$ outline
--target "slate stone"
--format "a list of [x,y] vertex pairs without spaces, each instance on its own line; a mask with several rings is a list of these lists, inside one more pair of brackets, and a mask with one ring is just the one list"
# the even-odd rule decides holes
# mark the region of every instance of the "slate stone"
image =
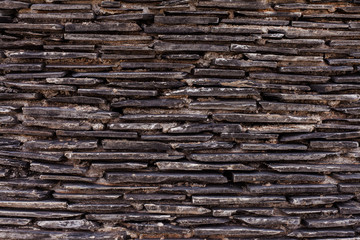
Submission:
[[339,184],[339,191],[342,193],[352,193],[359,192],[360,188],[360,184],[354,183],[341,183],[343,184]]
[[169,63],[141,62],[121,62],[120,65],[122,69],[176,69],[191,68],[195,66],[191,64],[179,63]]
[[229,236],[236,237],[251,237],[268,236],[279,235],[283,233],[283,230],[268,229],[264,229],[252,228],[240,226],[217,226],[213,227],[198,227],[194,229],[194,235],[197,236],[203,236],[224,235]]
[[184,194],[184,193],[193,195],[194,194],[236,194],[243,193],[242,189],[238,187],[226,186],[217,186],[207,185],[209,186],[196,187],[176,186],[165,187],[161,187],[160,190],[162,192],[169,193],[173,193]]
[[324,196],[320,195],[322,196],[309,196],[295,197],[291,197],[290,196],[289,201],[292,205],[299,206],[319,205],[323,205],[332,204],[338,202],[346,202],[350,200],[355,196],[351,195],[328,195]]
[[219,18],[215,17],[211,17],[193,16],[185,16],[187,17],[181,16],[156,16],[154,17],[154,21],[155,23],[171,25],[175,24],[204,24],[202,25],[214,24],[219,23]]
[[[333,29],[347,29],[349,28],[349,24],[339,23],[327,23],[317,22],[299,21],[292,21],[292,26],[296,27],[307,28],[314,28]],[[350,26],[351,28],[351,23]]]
[[[44,219],[59,219],[66,218],[77,217],[81,216],[81,213],[72,212],[56,211],[40,211],[20,210],[7,210],[1,209],[0,212],[0,216],[19,217],[41,218]],[[1,238],[1,233],[0,236]]]
[[97,180],[98,179],[90,177],[86,177],[67,175],[55,175],[51,174],[47,175],[48,174],[43,174],[39,176],[39,179],[43,180],[56,181],[62,181],[67,182],[65,181],[76,182],[93,182]]
[[160,204],[162,205],[156,204],[144,204],[144,206],[147,212],[152,213],[172,214],[185,215],[201,215],[206,214],[211,212],[211,210],[203,207],[192,206],[188,205],[174,205]]
[[253,73],[250,73],[250,78],[266,80],[273,80],[289,82],[303,82],[318,83],[322,83],[326,82],[331,79],[329,78],[331,77],[323,76],[319,76],[299,75],[280,74],[276,73],[266,73],[257,72]]
[[28,8],[30,4],[28,3],[19,1],[15,1],[5,0],[6,1],[2,1],[2,4],[1,9],[21,9]]
[[152,40],[152,36],[134,35],[121,35],[101,34],[91,34],[71,33],[66,33],[64,34],[64,38],[65,40],[78,41],[102,41],[106,40],[106,42],[129,41],[143,41]]
[[197,102],[192,102],[189,104],[189,108],[194,109],[200,109],[198,110],[207,109],[228,110],[239,110],[256,111],[257,108],[256,101],[248,100],[250,101],[221,101]]
[[118,118],[122,119],[120,120],[137,121],[199,121],[203,121],[207,120],[208,115],[192,114],[140,114],[138,115],[124,115]]
[[126,97],[135,96],[156,96],[158,91],[154,90],[127,90],[129,89],[124,90],[113,88],[101,88],[99,89],[78,89],[78,91],[77,91],[80,95],[101,96],[122,96]]
[[217,45],[207,44],[177,44],[165,42],[155,42],[154,47],[155,51],[162,52],[179,52],[183,51],[190,52],[224,52],[229,51],[229,50],[228,46]]
[[209,141],[210,142],[194,143],[171,143],[171,144],[174,149],[181,149],[186,151],[197,150],[202,150],[221,149],[230,149],[235,145],[233,144],[234,143]]
[[133,194],[129,193],[131,194],[125,194],[124,197],[125,200],[136,201],[152,201],[171,200],[182,201],[186,199],[186,195],[167,194],[147,194],[149,193],[143,194]]
[[311,95],[309,94],[295,94],[275,93],[266,93],[265,96],[285,101],[291,101],[289,102],[296,101],[344,101],[353,102],[358,100],[359,99],[359,95],[355,94],[340,94],[336,95],[328,94],[315,94]]
[[283,142],[290,141],[295,141],[313,139],[317,139],[336,140],[348,139],[357,138],[360,134],[360,132],[341,132],[337,133],[333,132],[315,132],[313,133],[308,133],[300,134],[289,136],[284,136],[280,138],[280,141],[285,141]]
[[353,67],[347,66],[338,66],[340,67],[334,66],[323,66],[303,67],[299,67],[293,66],[295,67],[280,67],[280,72],[291,73],[315,73],[328,74],[332,74],[339,73],[337,74],[351,72],[353,71]]
[[220,171],[227,170],[250,171],[255,169],[254,168],[241,164],[204,164],[192,162],[172,162],[160,161],[162,162],[157,162],[155,163],[159,170],[180,170],[178,169],[190,171],[207,170],[216,170]]
[[[25,83],[9,82],[4,82],[4,85],[8,87],[18,88],[19,89],[24,90],[43,91],[61,91],[72,92],[76,91],[76,88],[72,86],[62,85],[42,84]],[[9,76],[12,80],[13,78]],[[18,77],[17,75],[16,78]]]
[[57,199],[61,199],[73,201],[77,201],[79,202],[87,200],[88,201],[98,201],[102,200],[105,201],[115,201],[120,199],[122,195],[123,194],[103,194],[105,193],[99,194],[87,194],[89,193],[83,194],[75,194],[69,193],[71,194],[65,193],[53,193],[53,198]]
[[[46,137],[51,137],[54,135],[52,131],[44,131],[32,130],[22,129],[6,128],[4,127],[0,129],[0,134],[4,134],[21,135],[37,136]],[[8,124],[13,122],[12,117],[2,117],[3,121],[3,124]],[[9,118],[11,119],[8,119]]]
[[356,201],[347,201],[349,202],[344,202],[337,204],[337,206],[341,214],[359,214],[360,212],[360,203]]
[[[323,62],[323,58],[321,57],[307,56],[292,56],[280,55],[268,54],[248,53],[243,54],[249,59],[251,60],[260,61],[280,61],[293,62],[291,61],[298,62]],[[269,43],[281,43],[279,42],[274,42],[274,40],[268,40]]]
[[310,147],[314,149],[347,149],[358,148],[359,146],[358,142],[354,141],[311,141],[310,143]]
[[92,163],[90,167],[90,171],[92,170],[97,171],[101,171],[101,175],[102,175],[102,171],[111,170],[121,169],[128,170],[142,169],[147,168],[148,164],[146,163],[136,163],[132,162],[116,163],[104,163],[92,162]]
[[189,158],[196,161],[205,162],[249,162],[270,161],[313,161],[322,159],[328,156],[332,156],[337,155],[336,153],[326,152],[301,152],[299,153],[229,153],[199,154],[195,153],[190,155]]
[[286,201],[285,197],[281,196],[192,196],[192,203],[196,205],[233,205],[249,204],[270,203],[282,203]]
[[237,67],[241,68],[256,67],[275,68],[277,67],[277,63],[276,62],[262,61],[251,61],[243,60],[231,59],[217,58],[213,60],[213,64],[217,66]]
[[351,237],[355,236],[355,232],[351,230],[343,229],[345,230],[328,230],[310,229],[299,229],[301,230],[296,230],[288,234],[289,237],[305,238],[324,237]]
[[187,75],[181,72],[104,72],[106,73],[100,72],[88,72],[86,73],[76,73],[71,75],[74,77],[88,77],[111,78],[138,79],[167,79],[171,78],[176,79],[182,79]]
[[83,167],[79,167],[68,165],[60,165],[52,164],[36,163],[32,162],[30,165],[30,170],[32,171],[44,173],[51,173],[56,174],[58,173],[67,174],[84,175],[87,169]]
[[93,78],[46,78],[46,82],[49,83],[56,84],[75,85],[93,85],[103,82],[99,79]]
[[[72,59],[81,58],[96,59],[98,54],[94,53],[70,52],[37,52],[23,51],[17,52],[19,51],[12,51],[14,52],[10,52],[6,53],[7,56],[11,58],[26,59],[44,59],[48,60],[65,59]],[[55,75],[48,75],[49,73],[44,72],[46,73],[37,73],[41,75],[39,76],[44,76],[44,78],[53,77],[61,77],[65,76],[64,72],[63,74],[58,73]]]
[[188,174],[180,173],[182,174],[176,173],[125,173],[111,172],[106,174],[106,178],[109,182],[116,183],[128,182],[131,183],[153,183],[176,182],[188,182],[217,183],[226,183],[227,179],[223,175],[219,174],[200,174],[186,173]]
[[210,132],[218,133],[233,132],[242,132],[242,129],[240,125],[236,124],[217,124],[211,123],[209,124],[189,124],[181,125],[171,128],[166,132],[169,133],[191,133]]
[[207,225],[212,224],[210,225],[224,224],[228,222],[229,220],[223,218],[205,217],[184,217],[182,218],[177,218],[176,221],[180,226],[192,226]]
[[214,69],[208,68],[210,69],[202,68],[195,68],[194,71],[194,75],[202,76],[221,77],[231,77],[229,78],[236,77],[244,77],[245,75],[245,71],[243,70],[233,70],[225,69],[227,70],[221,69]]
[[128,213],[124,214],[89,214],[85,217],[89,220],[102,221],[120,222],[135,221],[143,222],[144,221],[155,221],[168,220],[172,219],[171,215],[159,214],[155,214],[131,213]]
[[78,203],[68,204],[68,210],[72,211],[85,212],[90,212],[94,213],[99,212],[103,213],[110,212],[127,210],[131,209],[131,205],[127,204],[106,204]]
[[[116,108],[127,107],[142,107],[140,108],[147,107],[151,107],[170,108],[180,108],[184,106],[184,101],[179,99],[158,99],[154,100],[128,100],[116,102],[112,103],[111,106]],[[133,90],[138,92],[140,91],[138,90]]]
[[109,129],[114,130],[162,130],[166,131],[166,129],[168,129],[177,125],[176,123],[149,123],[143,122],[145,123],[113,123],[109,124]]
[[190,229],[171,225],[170,224],[156,223],[130,223],[126,225],[131,229],[131,230],[142,233],[147,234],[145,233],[152,234],[180,234],[185,235],[190,233],[191,231]]
[[177,159],[182,158],[182,155],[172,155],[174,156],[164,153],[148,153],[126,152],[68,152],[64,154],[68,159],[75,160],[141,160],[139,161],[154,159],[170,160],[173,159],[173,160]]
[[303,104],[285,103],[273,102],[269,102],[261,101],[260,104],[263,109],[267,111],[295,111],[314,112],[328,112],[330,111],[330,107],[325,105],[321,105]]
[[[65,97],[57,96],[59,97],[54,97],[46,100],[49,102],[65,103],[84,104],[105,104],[106,102],[104,99],[95,97],[77,96],[69,97]],[[59,86],[61,85],[56,85]]]
[[144,27],[144,31],[145,33],[156,34],[185,34],[204,33],[208,33],[210,30],[208,26],[181,26],[183,25],[175,26],[171,26],[171,28],[168,27],[170,26],[166,26],[156,25],[154,24],[149,26],[149,25]]
[[31,221],[31,219],[25,218],[11,218],[1,217],[0,220],[0,225],[10,225],[21,226],[28,225]]
[[18,64],[15,63],[11,64],[0,64],[0,68],[1,70],[12,71],[23,71],[21,72],[41,71],[43,68],[43,64],[36,64],[38,63],[30,64]]
[[[190,41],[209,42],[252,42],[261,38],[258,36],[237,36],[217,35],[161,35],[158,37],[162,40],[173,41]],[[229,20],[231,19],[226,19]]]
[[0,156],[12,157],[21,158],[38,160],[54,162],[59,161],[63,154],[62,153],[58,154],[54,154],[54,153],[51,154],[39,152],[29,152],[21,151],[23,152],[9,151],[0,151]]
[[141,138],[142,140],[157,141],[172,141],[199,142],[205,142],[211,139],[213,136],[212,134],[208,134],[188,135],[167,135],[163,134],[165,135],[142,135]]
[[99,31],[103,32],[107,31],[126,32],[133,32],[141,30],[141,28],[135,23],[131,23],[111,22],[105,22],[107,23],[97,22],[94,23],[90,22],[84,22],[80,23],[69,23],[65,24],[65,32],[97,32]]
[[33,117],[58,118],[73,119],[89,119],[87,118],[102,120],[110,119],[118,116],[118,113],[114,112],[100,111],[90,111],[78,110],[73,108],[69,108],[47,107],[24,107],[22,108],[24,115],[25,115]]
[[123,88],[138,89],[169,89],[178,88],[182,87],[186,85],[185,83],[176,81],[168,82],[163,82],[159,81],[155,82],[154,81],[151,81],[147,82],[112,82],[108,85],[113,86],[115,86]]
[[119,14],[116,14],[100,16],[97,16],[96,20],[113,21],[127,21],[146,20],[152,20],[153,18],[153,14],[143,13],[123,13]]
[[45,120],[35,120],[37,121],[30,120],[26,120],[21,123],[25,126],[28,126],[41,127],[53,129],[73,130],[88,130],[92,129],[90,123],[83,122],[77,121],[63,121],[59,120],[55,121]]
[[333,175],[332,173],[332,177],[338,180],[346,182],[351,182],[355,181],[354,182],[360,179],[360,174],[342,174],[334,173]]
[[70,13],[22,13],[18,14],[18,17],[21,19],[42,19],[53,20],[66,19],[73,20],[71,19],[82,20],[91,20],[95,18],[94,14],[89,12],[85,12],[81,13],[72,12]]
[[42,228],[49,229],[65,229],[84,230],[95,230],[98,226],[96,223],[82,219],[83,220],[67,220],[53,221],[55,220],[47,221],[38,221],[37,220],[36,225]]
[[156,142],[152,141],[151,142],[143,141],[134,141],[114,140],[110,140],[106,139],[102,141],[103,148],[106,149],[127,150],[135,151],[139,150],[146,151],[166,151],[171,149],[169,144],[160,142]]
[[65,50],[82,51],[94,51],[95,49],[95,45],[61,45],[45,45],[43,46],[45,50]]
[[250,225],[256,226],[273,227],[286,226],[290,228],[295,228],[300,227],[300,223],[301,219],[300,217],[262,217],[242,216],[236,216],[235,214],[234,219],[235,219]]
[[249,98],[258,99],[260,98],[259,93],[259,92],[253,89],[247,88],[187,88],[185,89],[179,90],[175,90],[166,94],[166,95],[173,96],[185,96],[183,95],[194,97],[206,97],[213,96],[225,98],[235,97],[236,98]]
[[268,150],[273,151],[271,150],[280,151],[298,150],[297,151],[307,150],[308,147],[306,145],[296,144],[275,144],[257,143],[241,143],[241,149],[249,151],[263,151]]
[[266,194],[293,194],[314,193],[325,193],[329,194],[333,193],[337,193],[337,186],[334,184],[308,184],[300,185],[298,184],[294,185],[290,185],[274,184],[270,186],[249,185],[248,188],[251,193]]
[[[230,51],[234,52],[245,53],[257,53],[261,52],[270,53],[284,54],[289,55],[287,54],[294,55],[298,54],[298,49],[292,48],[277,48],[266,46],[258,46],[239,44],[231,44],[230,49]],[[228,28],[228,33],[231,33],[231,28]],[[261,32],[262,32],[262,30],[258,31]]]
[[258,183],[274,182],[285,183],[302,183],[321,182],[325,180],[325,176],[320,175],[300,174],[283,174],[267,172],[260,172],[258,173],[232,173],[233,181],[234,182]]
[[266,140],[273,139],[277,139],[279,135],[277,134],[272,134],[254,133],[223,133],[222,132],[221,137],[225,139],[240,140],[260,140],[264,139]]
[[306,207],[308,208],[282,208],[281,211],[288,215],[298,215],[302,216],[303,215],[313,215],[315,214],[320,215],[324,215],[326,216],[336,214],[338,213],[338,210],[335,208],[310,208]]
[[356,164],[268,164],[269,167],[277,171],[282,172],[360,172],[360,167]]
[[200,59],[200,55],[198,54],[164,54],[160,56],[164,59],[179,60],[196,60]]
[[223,114],[214,114],[212,115],[214,120],[217,121],[237,122],[241,123],[242,122],[247,122],[268,123],[317,123],[319,120],[319,118],[315,116],[304,117],[292,116],[288,115],[268,114],[229,114],[225,113]]

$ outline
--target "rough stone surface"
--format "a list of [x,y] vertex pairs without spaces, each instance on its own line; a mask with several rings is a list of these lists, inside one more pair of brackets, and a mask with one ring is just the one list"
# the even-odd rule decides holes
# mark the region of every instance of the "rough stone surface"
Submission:
[[304,239],[360,239],[360,118],[360,0],[173,0],[0,0],[0,239],[193,239],[264,239],[275,240]]

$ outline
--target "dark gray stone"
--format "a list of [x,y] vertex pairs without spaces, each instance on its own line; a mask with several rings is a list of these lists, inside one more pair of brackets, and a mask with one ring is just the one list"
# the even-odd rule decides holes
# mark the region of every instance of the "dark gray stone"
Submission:
[[356,164],[268,164],[269,167],[279,172],[360,172],[360,167]]
[[290,196],[289,201],[292,205],[299,206],[320,205],[324,205],[331,204],[338,202],[344,202],[348,201],[354,197],[353,195],[328,195],[324,196],[309,196],[295,197],[291,197]]
[[160,161],[162,162],[157,162],[155,163],[159,170],[179,170],[179,169],[188,171],[209,170],[220,170],[218,171],[228,170],[249,171],[254,170],[254,168],[241,164],[204,164],[192,162],[172,162]]
[[296,230],[288,234],[289,237],[305,238],[324,237],[351,237],[355,236],[355,232],[351,230],[345,230],[347,229],[341,230],[329,230],[309,229],[299,229],[301,230]]
[[299,174],[283,174],[268,172],[260,172],[258,173],[232,173],[233,178],[233,182],[259,183],[273,182],[286,183],[302,183],[321,182],[325,180],[325,176],[321,175]]
[[235,219],[250,225],[255,226],[274,227],[285,226],[291,228],[295,228],[300,227],[300,223],[301,219],[300,217],[262,217],[242,216],[236,216],[235,214],[234,219]]
[[198,227],[194,229],[194,235],[197,236],[207,236],[220,235],[224,235],[234,237],[252,237],[267,236],[271,236],[283,234],[283,230],[267,229],[252,228],[239,226],[215,226],[213,227]]
[[[137,107],[141,108],[148,107],[172,108],[179,108],[183,107],[185,103],[184,100],[176,99],[157,99],[155,100],[126,100],[112,103],[111,106],[116,108],[127,107]],[[135,90],[133,91],[139,92],[139,90]]]
[[251,204],[268,203],[282,203],[286,201],[286,198],[283,196],[230,196],[192,196],[192,203],[196,205],[233,205]]
[[185,215],[201,215],[206,214],[211,212],[211,210],[203,207],[192,206],[188,205],[174,205],[160,204],[162,205],[156,204],[144,204],[144,206],[147,212],[152,213],[172,214]]
[[112,22],[108,22],[104,23],[100,22],[85,22],[81,23],[67,23],[65,26],[65,32],[97,32],[101,31],[102,32],[107,31],[128,32],[132,32],[141,30],[141,28],[135,23],[130,23]]
[[102,141],[103,148],[106,149],[127,150],[135,151],[139,150],[144,151],[166,151],[171,149],[170,145],[166,143],[158,142],[150,141],[152,142],[142,141],[135,141],[115,140],[108,140],[106,139]]
[[293,194],[314,193],[327,193],[325,194],[337,193],[337,186],[334,184],[308,184],[300,185],[298,184],[294,185],[290,185],[274,184],[270,186],[249,185],[248,188],[251,193],[264,194]]
[[216,121],[238,122],[240,123],[243,122],[269,123],[316,123],[320,121],[320,118],[316,116],[302,117],[286,115],[270,114],[245,114],[229,113],[225,113],[223,114],[213,114],[213,119]]
[[64,154],[68,158],[72,160],[137,160],[142,161],[151,159],[172,160],[179,159],[183,157],[183,155],[171,155],[164,153],[147,153],[127,152],[68,152]]

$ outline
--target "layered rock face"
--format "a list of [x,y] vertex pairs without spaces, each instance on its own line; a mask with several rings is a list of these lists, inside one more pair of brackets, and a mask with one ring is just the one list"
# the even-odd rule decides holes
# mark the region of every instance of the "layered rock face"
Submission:
[[0,239],[341,239],[354,240],[360,238],[360,146],[360,1],[356,0],[195,0],[127,0],[117,1],[85,0],[5,0],[0,2]]

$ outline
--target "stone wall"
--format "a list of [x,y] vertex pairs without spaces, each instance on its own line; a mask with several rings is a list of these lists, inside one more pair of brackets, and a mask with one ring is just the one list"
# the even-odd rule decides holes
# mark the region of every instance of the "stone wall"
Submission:
[[165,238],[219,239],[230,238],[265,239],[359,239],[360,225],[360,166],[359,162],[360,118],[360,0],[276,0],[262,1],[240,0],[124,0],[120,1],[52,0],[5,1],[0,1],[0,216],[0,239],[154,239]]

